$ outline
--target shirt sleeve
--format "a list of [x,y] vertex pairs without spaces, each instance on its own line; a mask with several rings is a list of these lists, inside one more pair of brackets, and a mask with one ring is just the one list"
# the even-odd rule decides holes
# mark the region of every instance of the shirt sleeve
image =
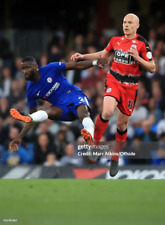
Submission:
[[152,51],[149,43],[146,41],[143,45],[140,53],[141,53],[142,58],[147,61],[152,61],[153,60]]
[[111,39],[108,44],[106,48],[104,49],[109,52],[113,52],[113,47],[114,37],[112,38]]
[[57,74],[61,74],[62,71],[65,70],[65,64],[67,63],[58,62],[54,62],[49,64],[52,70]]

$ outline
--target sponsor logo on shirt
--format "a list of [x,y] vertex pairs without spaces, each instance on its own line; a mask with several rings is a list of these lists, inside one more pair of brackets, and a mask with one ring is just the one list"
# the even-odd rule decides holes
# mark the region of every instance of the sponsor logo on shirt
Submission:
[[46,94],[45,96],[47,97],[51,95],[50,94],[54,91],[55,91],[59,88],[60,84],[61,83],[56,82],[52,87]]
[[121,50],[113,50],[115,51],[114,58],[115,61],[120,63],[127,64],[132,64],[137,62],[134,60],[132,56],[130,56],[128,52],[125,52]]

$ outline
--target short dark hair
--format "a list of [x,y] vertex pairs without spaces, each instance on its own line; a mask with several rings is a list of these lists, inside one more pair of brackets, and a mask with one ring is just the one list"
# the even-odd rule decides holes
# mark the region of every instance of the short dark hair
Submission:
[[25,62],[33,62],[34,64],[38,64],[37,63],[34,57],[30,56],[26,56],[22,59],[22,63]]

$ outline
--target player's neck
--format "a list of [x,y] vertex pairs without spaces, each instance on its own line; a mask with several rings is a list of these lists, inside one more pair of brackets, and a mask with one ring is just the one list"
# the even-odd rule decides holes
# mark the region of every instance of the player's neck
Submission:
[[40,79],[40,74],[39,69],[36,73],[33,81],[36,82]]
[[132,39],[136,37],[137,33],[133,33],[131,34],[127,34],[129,35],[125,34],[125,38],[128,39]]

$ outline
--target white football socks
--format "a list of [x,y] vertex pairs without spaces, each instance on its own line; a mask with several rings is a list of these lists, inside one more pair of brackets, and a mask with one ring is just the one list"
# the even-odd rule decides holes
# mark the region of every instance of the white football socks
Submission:
[[48,120],[48,115],[45,111],[41,110],[38,111],[28,115],[32,118],[32,122],[42,122],[46,120],[47,118]]
[[94,127],[95,127],[93,122],[91,118],[89,117],[85,117],[82,122],[83,127],[84,125],[84,129],[86,129],[91,135],[93,140],[94,136]]
[[[41,110],[38,111],[28,115],[32,118],[33,122],[42,122],[46,120],[47,118],[48,120],[48,115],[45,111]],[[84,129],[86,129],[91,135],[93,140],[94,136],[94,127],[95,127],[93,122],[91,118],[89,117],[85,117],[82,122],[83,127],[84,125]]]

